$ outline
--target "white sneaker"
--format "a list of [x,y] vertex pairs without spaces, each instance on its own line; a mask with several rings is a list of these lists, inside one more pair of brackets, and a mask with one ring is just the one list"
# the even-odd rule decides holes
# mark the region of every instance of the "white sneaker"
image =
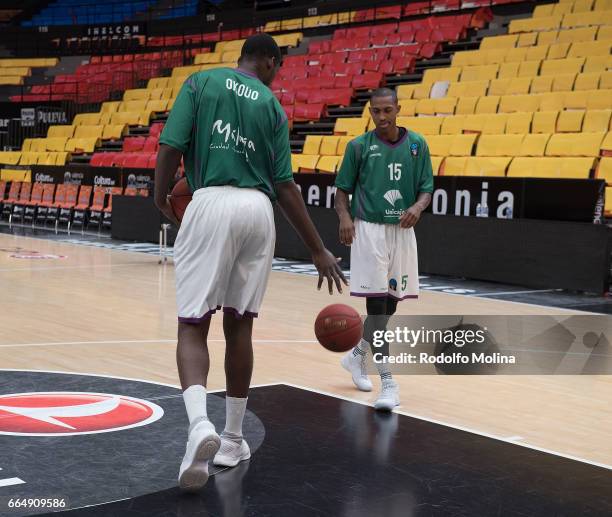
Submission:
[[354,349],[352,349],[344,355],[341,361],[341,366],[352,375],[352,379],[357,388],[362,391],[368,392],[372,390],[372,383],[367,374],[367,355],[362,355],[356,356],[352,353]]
[[180,467],[178,480],[180,489],[187,491],[196,491],[203,487],[208,480],[208,460],[214,457],[220,447],[221,441],[219,436],[215,431],[214,425],[208,420],[203,420],[196,425],[190,432],[186,447],[186,452]]
[[239,444],[235,441],[221,436],[221,446],[218,452],[215,456],[213,462],[217,466],[234,467],[240,462],[249,459],[251,456],[249,447],[247,443],[243,438]]
[[390,411],[400,404],[399,395],[399,389],[397,383],[393,380],[383,382],[382,389],[380,394],[374,405],[376,410],[386,411]]

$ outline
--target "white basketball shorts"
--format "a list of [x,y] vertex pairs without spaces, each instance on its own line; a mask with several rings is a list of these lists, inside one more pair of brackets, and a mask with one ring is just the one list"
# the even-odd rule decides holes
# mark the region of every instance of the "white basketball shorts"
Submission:
[[350,291],[352,296],[365,297],[381,297],[388,296],[399,301],[409,298],[417,298],[419,290],[417,244],[413,228],[402,228],[398,225],[373,223],[355,219],[354,223],[356,236],[351,247],[350,280]]
[[180,322],[197,324],[201,322],[223,307],[224,312],[230,312],[238,317],[247,316],[256,317],[263,299],[271,269],[275,242],[275,229],[272,205],[268,197],[259,190],[226,186],[214,186],[197,190],[187,208],[174,247],[178,318]]

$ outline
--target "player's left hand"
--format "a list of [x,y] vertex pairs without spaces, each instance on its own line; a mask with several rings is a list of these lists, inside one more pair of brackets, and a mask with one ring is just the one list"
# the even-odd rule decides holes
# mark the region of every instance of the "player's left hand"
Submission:
[[173,210],[171,205],[167,197],[163,202],[156,202],[157,207],[164,216],[168,219],[178,228],[180,227],[180,223],[176,217]]
[[319,274],[318,289],[320,290],[324,280],[327,278],[329,294],[333,294],[333,287],[334,283],[339,293],[342,293],[342,283],[349,285],[339,265],[341,259],[337,258],[327,249],[323,249],[323,251],[313,255],[313,262]]
[[401,228],[411,228],[416,225],[420,218],[422,210],[418,206],[413,205],[413,206],[409,208],[404,212],[400,218],[399,223]]

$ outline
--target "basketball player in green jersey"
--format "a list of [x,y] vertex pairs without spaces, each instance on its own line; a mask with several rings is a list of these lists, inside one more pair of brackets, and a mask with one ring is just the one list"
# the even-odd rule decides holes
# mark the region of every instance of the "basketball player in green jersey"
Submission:
[[[194,196],[182,219],[174,250],[178,314],[177,364],[190,426],[185,456],[179,470],[179,486],[186,490],[198,490],[208,480],[208,460],[213,458],[216,465],[233,466],[250,457],[250,449],[241,434],[253,364],[252,335],[253,318],[257,316],[267,284],[274,252],[275,230],[272,203],[276,201],[310,250],[319,275],[319,289],[326,278],[331,295],[334,282],[339,292],[344,278],[335,258],[325,247],[307,212],[301,195],[293,180],[287,116],[267,86],[273,80],[281,61],[280,49],[270,35],[260,34],[249,37],[243,45],[238,69],[221,68],[200,72],[189,77],[180,91],[161,136],[155,179],[155,203],[170,220],[174,218],[167,196],[170,181],[184,155],[186,176]],[[226,340],[225,366],[227,387],[225,428],[220,438],[207,416],[206,388],[209,365],[207,338],[211,315],[223,307],[223,327]]]
[[[335,207],[340,221],[340,242],[351,247],[350,286],[351,295],[366,298],[367,316],[364,327],[364,337],[358,345],[344,356],[341,365],[351,373],[357,388],[363,391],[371,391],[372,385],[366,370],[366,358],[371,345],[374,330],[385,326],[389,317],[395,313],[398,301],[417,297],[419,288],[416,238],[413,229],[430,202],[433,189],[432,165],[427,144],[422,135],[396,125],[396,120],[400,107],[394,90],[383,88],[372,93],[370,104],[370,112],[376,128],[352,140],[347,147],[336,181]],[[399,390],[386,363],[375,362],[382,381],[382,391],[375,403],[375,409],[391,410],[399,404]],[[372,352],[387,358],[390,346],[386,343],[380,348],[372,348]],[[349,209],[349,193],[352,197]]]

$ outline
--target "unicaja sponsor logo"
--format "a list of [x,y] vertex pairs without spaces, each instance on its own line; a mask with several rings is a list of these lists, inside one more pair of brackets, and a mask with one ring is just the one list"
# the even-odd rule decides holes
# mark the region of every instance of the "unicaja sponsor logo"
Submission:
[[390,190],[385,193],[384,198],[395,208],[395,204],[398,200],[403,199],[403,198],[399,190]]

